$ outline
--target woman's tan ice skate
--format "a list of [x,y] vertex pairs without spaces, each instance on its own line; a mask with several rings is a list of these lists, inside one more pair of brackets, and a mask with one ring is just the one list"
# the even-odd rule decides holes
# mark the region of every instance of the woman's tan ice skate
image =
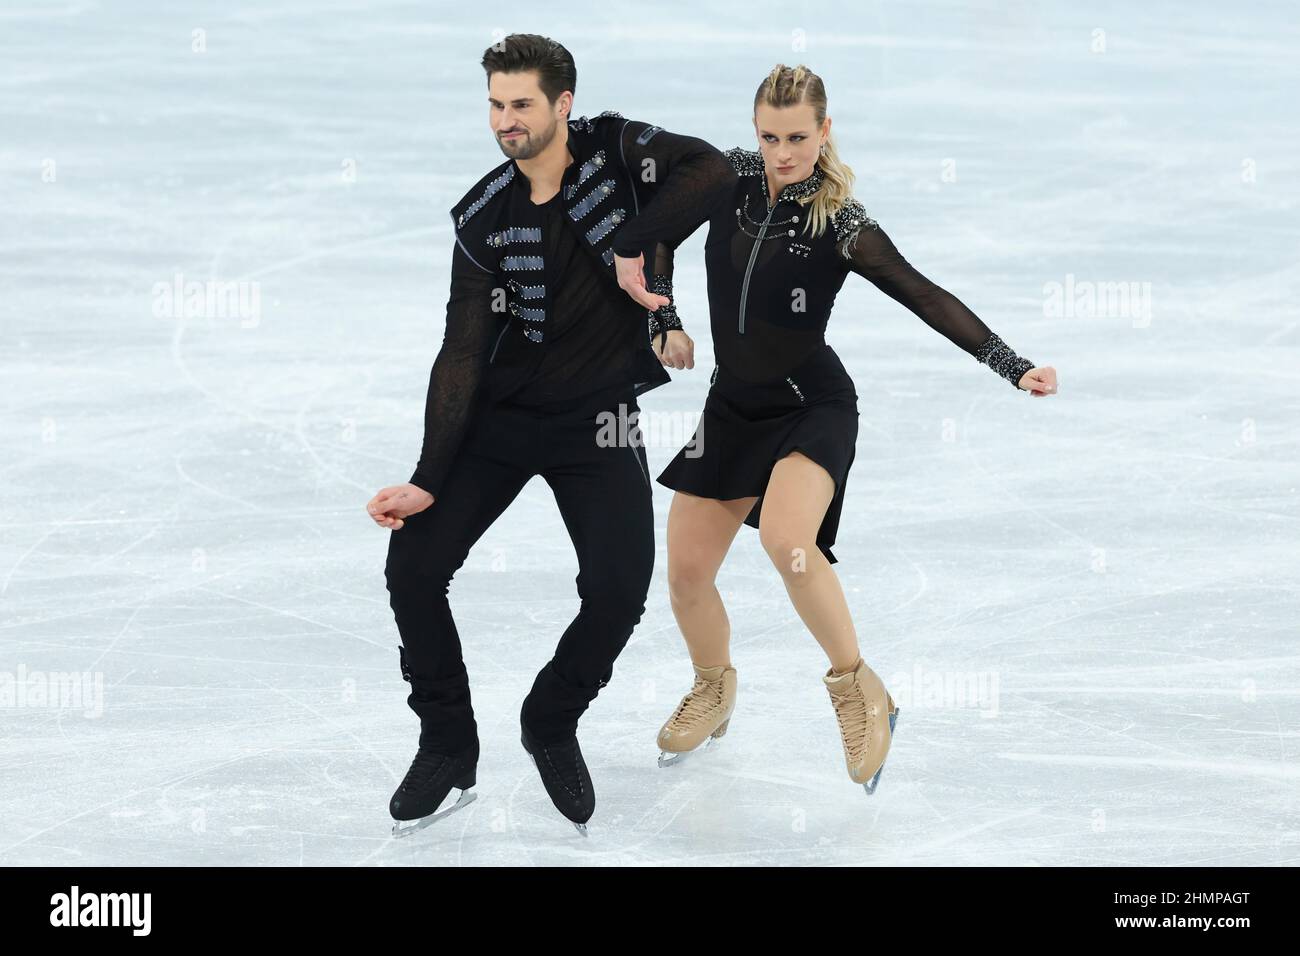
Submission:
[[823,677],[839,724],[849,776],[856,783],[862,784],[867,795],[874,793],[892,742],[893,731],[899,709],[878,676],[860,658],[851,672],[836,676],[833,669]]
[[735,705],[737,682],[736,670],[728,665],[705,668],[693,665],[696,674],[693,689],[685,695],[673,714],[660,730],[657,738],[661,752],[658,762],[661,768],[679,763],[703,744],[706,749],[726,733]]

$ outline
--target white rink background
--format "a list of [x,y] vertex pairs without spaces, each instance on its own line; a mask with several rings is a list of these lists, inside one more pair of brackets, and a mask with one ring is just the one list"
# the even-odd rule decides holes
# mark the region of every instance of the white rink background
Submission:
[[[0,482],[0,668],[11,694],[0,712],[0,864],[1294,864],[1300,856],[1299,470],[1297,23],[1290,5],[941,3],[643,5],[623,2],[542,6],[390,3],[146,4],[8,0],[0,11]],[[826,78],[840,151],[858,173],[857,196],[919,269],[966,302],[1019,353],[1059,370],[1061,394],[1041,400],[1019,393],[859,277],[849,276],[828,331],[860,393],[861,429],[836,555],[868,662],[888,680],[903,707],[895,746],[873,799],[846,779],[820,651],[798,620],[752,529],[743,528],[719,581],[732,619],[740,704],[722,748],[670,771],[656,768],[655,732],[691,679],[666,596],[664,530],[670,492],[655,486],[658,557],[646,615],[580,730],[599,796],[587,841],[554,812],[517,738],[518,704],[576,608],[574,555],[545,483],[532,481],[452,583],[482,737],[477,803],[409,840],[392,840],[386,804],[416,745],[382,573],[387,537],[362,510],[378,487],[407,479],[417,456],[427,371],[441,340],[451,240],[446,209],[501,157],[488,132],[480,55],[498,30],[545,32],[567,44],[578,61],[577,115],[612,109],[726,146],[754,144],[748,102],[774,62],[806,62]],[[647,413],[698,414],[712,367],[699,231],[680,253],[677,301],[697,344],[697,367],[640,400]],[[257,282],[259,317],[156,317],[154,286],[184,280]],[[1132,282],[1150,308],[1053,314],[1046,289]],[[102,708],[41,703],[24,690],[55,671],[102,680]],[[983,679],[987,698],[944,696],[935,681]],[[656,474],[676,450],[680,434],[649,449]]]

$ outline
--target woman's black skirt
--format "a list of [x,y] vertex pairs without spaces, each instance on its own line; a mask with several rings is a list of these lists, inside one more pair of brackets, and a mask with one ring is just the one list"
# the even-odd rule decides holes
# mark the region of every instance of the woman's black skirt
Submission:
[[744,382],[721,367],[715,367],[703,414],[691,442],[678,453],[656,479],[665,486],[701,497],[724,500],[753,496],[759,497],[744,522],[757,529],[765,491],[774,463],[797,449],[824,468],[835,482],[835,492],[818,532],[816,544],[830,563],[838,562],[830,548],[835,542],[848,474],[854,458],[859,416],[855,386],[835,352],[825,344],[783,379],[761,384]]

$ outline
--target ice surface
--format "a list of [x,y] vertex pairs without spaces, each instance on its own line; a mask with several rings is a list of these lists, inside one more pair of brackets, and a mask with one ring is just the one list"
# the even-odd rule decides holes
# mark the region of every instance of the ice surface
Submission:
[[[0,374],[3,380],[0,665],[11,695],[0,709],[0,864],[1294,864],[1300,857],[1299,447],[1298,27],[1290,5],[794,4],[529,4],[285,3],[262,5],[11,2],[0,13]],[[727,146],[754,143],[748,103],[774,62],[806,62],[826,78],[839,150],[858,172],[856,195],[918,268],[964,300],[1021,354],[1059,369],[1060,396],[1030,400],[856,276],[841,293],[828,335],[856,381],[863,421],[836,554],[867,657],[902,705],[895,748],[873,799],[847,780],[817,646],[798,620],[752,529],[743,529],[718,581],[731,617],[741,698],[723,747],[678,768],[657,769],[654,735],[691,676],[666,596],[664,537],[669,491],[656,487],[658,561],[647,613],[581,731],[600,799],[587,841],[554,813],[517,739],[518,704],[576,607],[574,555],[545,483],[534,480],[467,561],[452,587],[483,738],[477,803],[410,840],[393,841],[385,805],[415,745],[382,573],[387,534],[366,519],[364,501],[412,471],[429,365],[440,341],[449,256],[448,207],[501,157],[486,129],[480,56],[497,31],[543,31],[567,43],[579,62],[578,114],[613,109]],[[712,369],[699,232],[679,255],[678,307],[697,343],[697,368],[641,399],[648,414],[698,413]],[[260,294],[257,316],[157,316],[158,285],[239,280]],[[1136,284],[1133,306],[1053,314],[1051,285]],[[87,674],[81,705],[30,698],[53,674]],[[944,679],[985,688],[975,701],[935,690]],[[649,450],[656,473],[677,449],[665,440]]]

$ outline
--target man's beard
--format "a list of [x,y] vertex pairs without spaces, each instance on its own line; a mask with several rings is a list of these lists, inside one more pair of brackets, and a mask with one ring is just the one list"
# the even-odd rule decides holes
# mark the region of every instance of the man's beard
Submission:
[[498,145],[506,156],[516,160],[529,160],[541,153],[554,139],[558,129],[558,121],[552,123],[548,129],[542,132],[536,132],[524,131],[522,135],[510,140],[504,140],[498,135]]

